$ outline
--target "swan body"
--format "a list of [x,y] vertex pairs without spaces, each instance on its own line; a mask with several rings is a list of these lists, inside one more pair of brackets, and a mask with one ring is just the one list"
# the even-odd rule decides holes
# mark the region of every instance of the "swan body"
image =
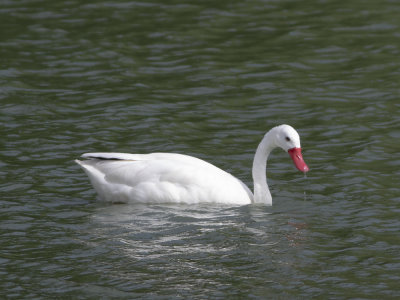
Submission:
[[137,154],[117,153],[88,153],[81,155],[85,160],[76,160],[86,173],[101,200],[117,203],[137,202],[146,203],[185,203],[190,204],[212,202],[217,203],[245,205],[243,204],[257,203],[272,204],[272,199],[266,180],[266,165],[268,156],[274,148],[279,147],[289,152],[297,168],[306,173],[308,168],[302,157],[300,145],[300,139],[298,134],[290,125],[280,125],[270,130],[264,137],[258,147],[254,158],[253,165],[254,195],[244,183],[235,177],[219,168],[203,160],[182,154],[168,153]]

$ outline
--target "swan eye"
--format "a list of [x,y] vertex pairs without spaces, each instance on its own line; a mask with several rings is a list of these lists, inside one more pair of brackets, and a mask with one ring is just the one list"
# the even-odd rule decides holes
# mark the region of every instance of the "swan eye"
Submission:
[[284,138],[287,140],[285,141],[289,141],[288,142],[292,140],[288,137]]

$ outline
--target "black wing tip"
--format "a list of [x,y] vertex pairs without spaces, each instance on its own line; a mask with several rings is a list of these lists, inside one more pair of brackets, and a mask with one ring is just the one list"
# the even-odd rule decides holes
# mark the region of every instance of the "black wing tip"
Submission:
[[83,158],[90,159],[105,160],[110,160],[117,161],[124,160],[124,159],[112,157],[108,157],[96,156],[86,156]]

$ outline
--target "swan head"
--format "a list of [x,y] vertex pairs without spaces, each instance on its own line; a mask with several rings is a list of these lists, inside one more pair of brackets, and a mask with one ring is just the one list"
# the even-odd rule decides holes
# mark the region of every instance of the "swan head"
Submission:
[[276,146],[282,148],[286,152],[288,152],[292,159],[295,165],[298,170],[305,173],[309,171],[309,167],[306,164],[302,156],[300,141],[300,136],[294,128],[289,125],[281,125],[274,128],[273,132],[275,133],[274,138]]

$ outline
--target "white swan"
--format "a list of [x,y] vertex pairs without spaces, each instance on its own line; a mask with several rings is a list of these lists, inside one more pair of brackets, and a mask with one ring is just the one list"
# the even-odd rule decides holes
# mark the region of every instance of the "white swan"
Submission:
[[113,153],[87,153],[82,155],[84,161],[76,160],[86,173],[99,196],[104,201],[117,202],[166,203],[170,202],[179,203],[200,203],[207,202],[235,204],[263,203],[267,205],[272,205],[272,198],[266,181],[266,167],[268,156],[274,148],[279,147],[289,153],[295,165],[301,171],[306,173],[309,169],[302,157],[299,134],[290,125],[281,125],[271,129],[263,138],[257,149],[254,159],[252,173],[254,184],[254,195],[243,182],[230,174],[207,162],[197,158],[181,154],[165,153],[139,154]]

